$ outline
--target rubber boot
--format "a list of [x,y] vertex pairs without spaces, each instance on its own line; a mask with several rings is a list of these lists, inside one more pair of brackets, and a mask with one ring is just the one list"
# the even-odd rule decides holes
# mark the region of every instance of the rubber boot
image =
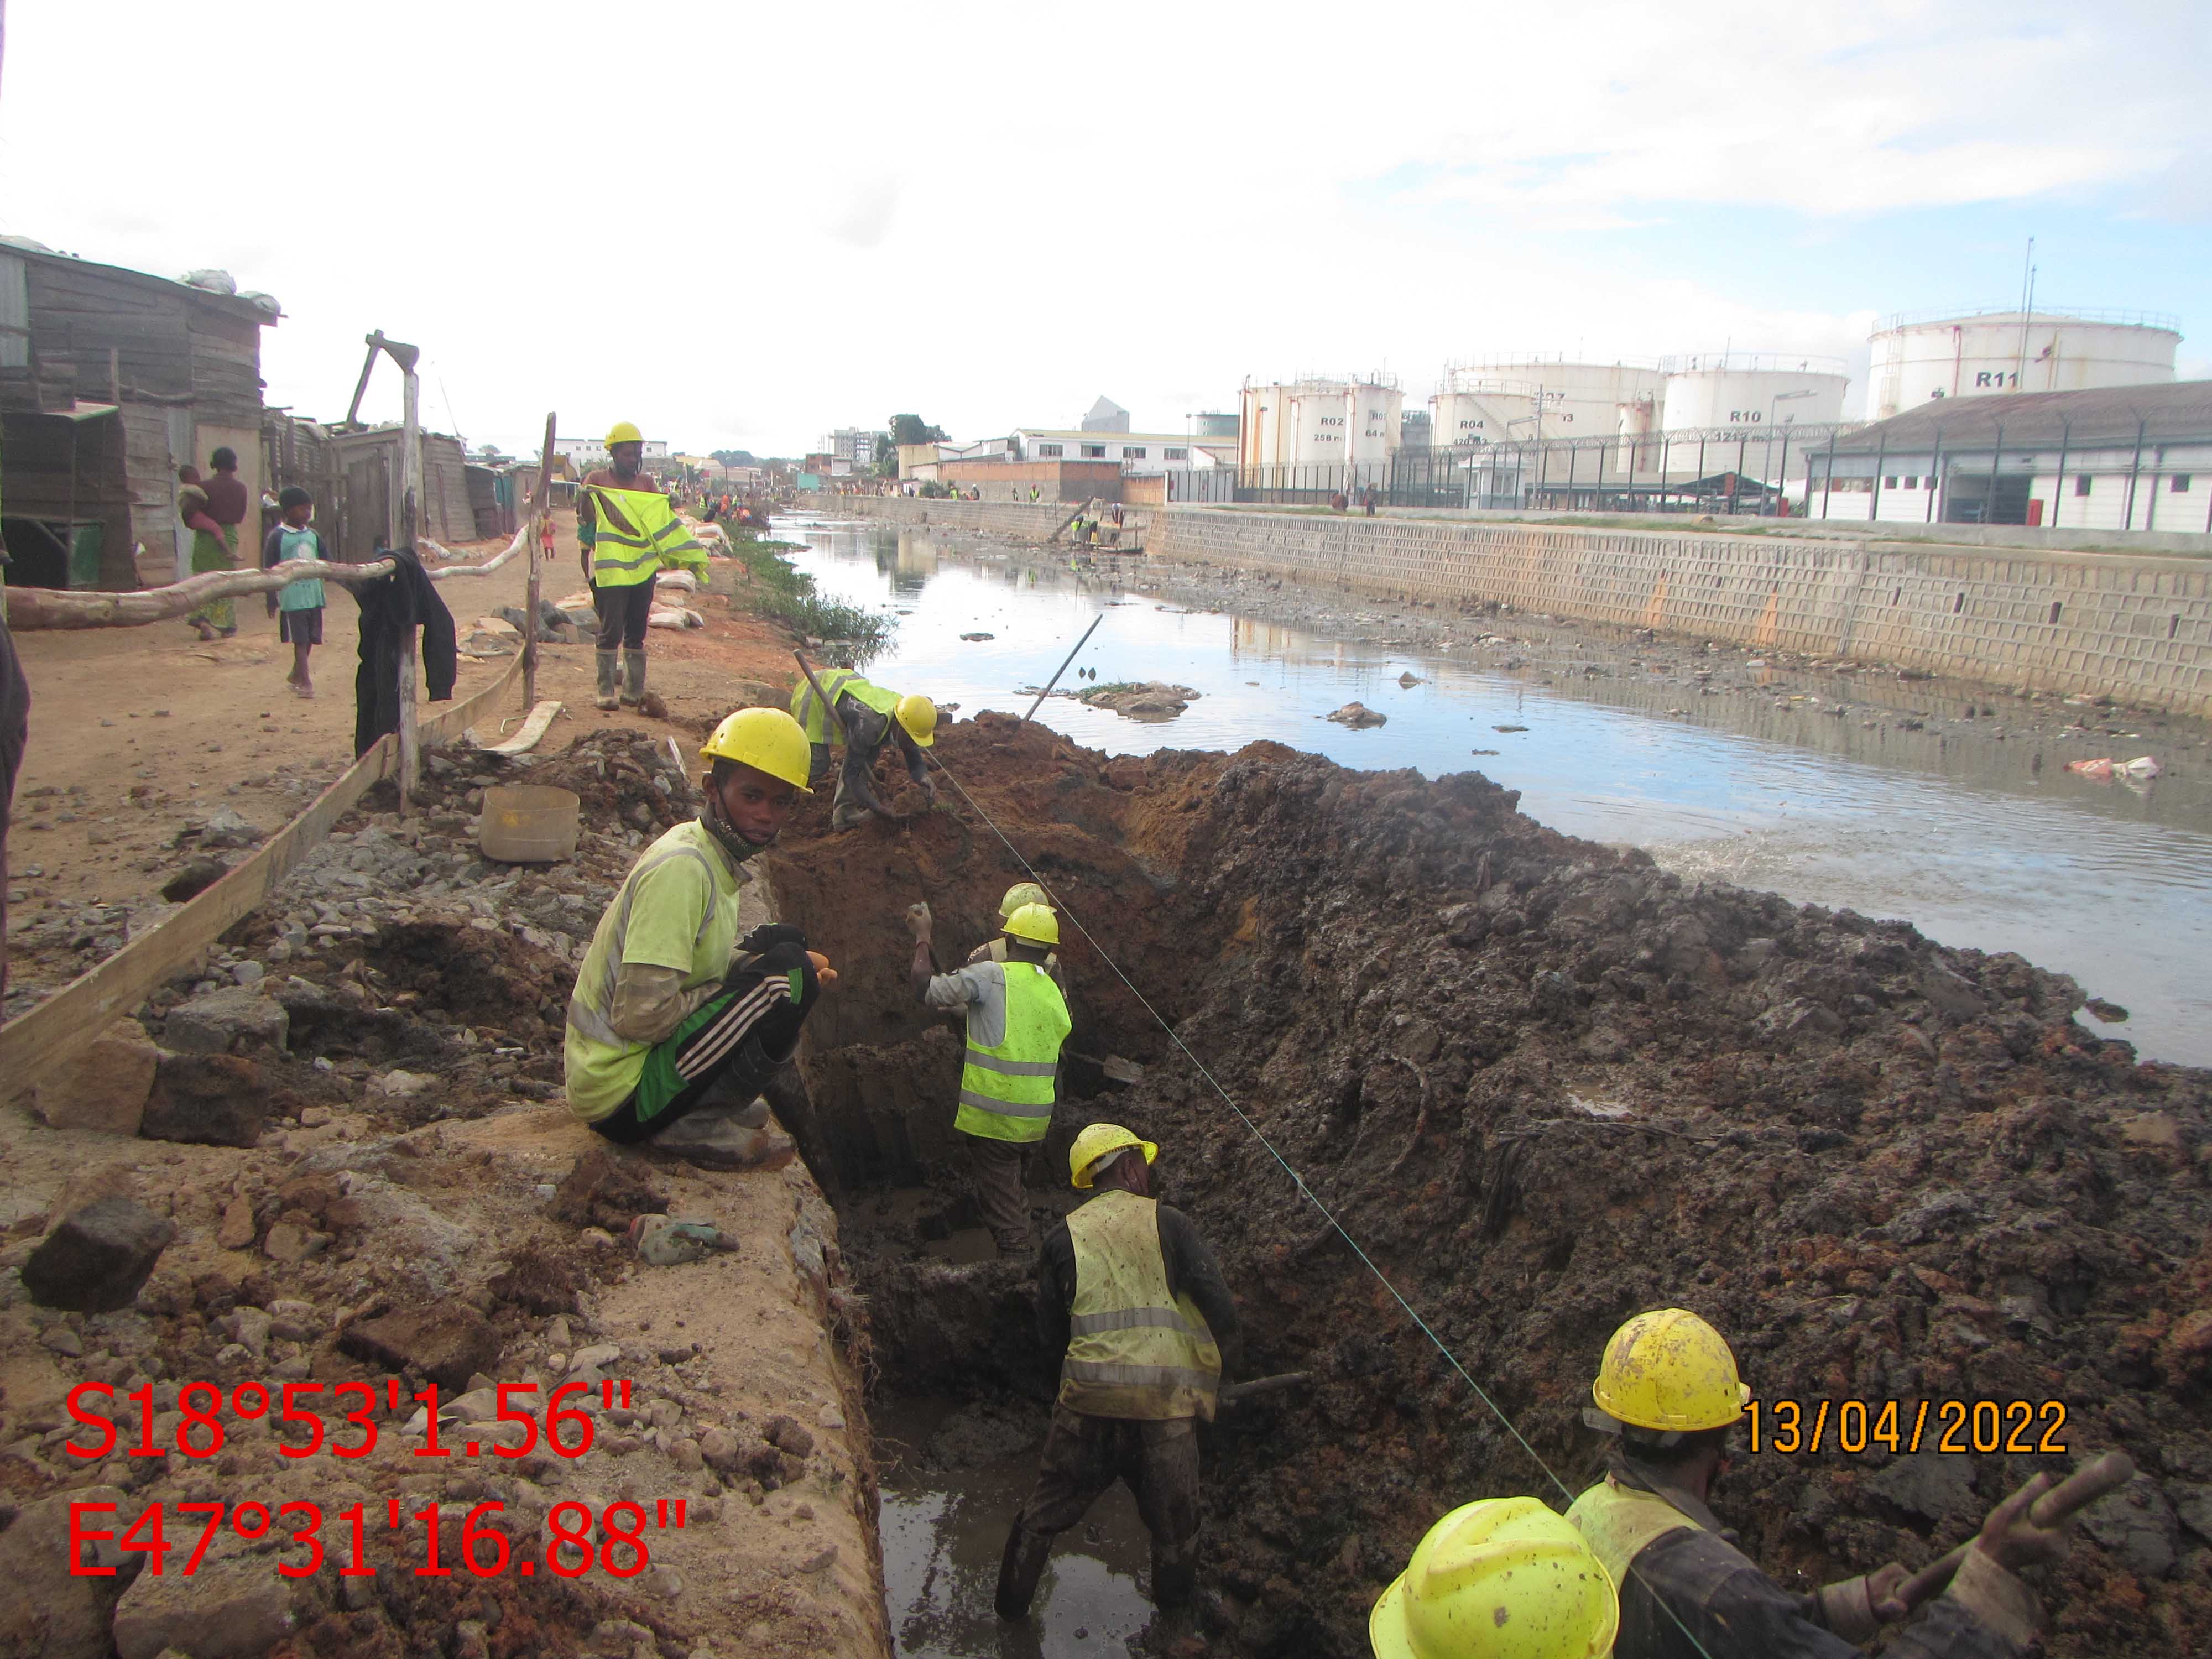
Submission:
[[611,650],[597,651],[597,688],[595,707],[604,711],[617,708],[617,658],[616,652]]
[[1178,1609],[1188,1604],[1195,1587],[1199,1548],[1195,1537],[1181,1546],[1164,1547],[1155,1542],[1152,1551],[1152,1597],[1157,1607],[1164,1610]]
[[630,650],[623,653],[624,686],[619,700],[623,706],[635,707],[641,703],[645,690],[646,673],[646,659],[642,650]]
[[1051,1553],[1052,1535],[1029,1531],[1018,1522],[1009,1530],[995,1595],[995,1609],[1001,1620],[1019,1620],[1027,1618],[1036,1589]]

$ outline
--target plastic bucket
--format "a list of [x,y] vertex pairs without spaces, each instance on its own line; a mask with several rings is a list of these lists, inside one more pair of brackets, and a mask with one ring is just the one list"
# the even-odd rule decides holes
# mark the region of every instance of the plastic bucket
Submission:
[[580,834],[580,797],[571,791],[550,786],[511,785],[487,787],[478,828],[478,845],[484,858],[504,862],[551,862],[569,860],[575,854]]

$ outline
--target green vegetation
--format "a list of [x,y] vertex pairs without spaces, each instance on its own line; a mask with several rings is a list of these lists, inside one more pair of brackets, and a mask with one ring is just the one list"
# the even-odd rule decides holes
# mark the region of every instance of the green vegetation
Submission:
[[892,616],[822,599],[817,595],[812,576],[795,569],[781,554],[784,550],[797,550],[801,544],[738,537],[732,541],[732,553],[751,574],[750,587],[740,586],[736,591],[756,613],[777,622],[807,637],[840,643],[855,667],[861,666],[887,647],[896,622]]

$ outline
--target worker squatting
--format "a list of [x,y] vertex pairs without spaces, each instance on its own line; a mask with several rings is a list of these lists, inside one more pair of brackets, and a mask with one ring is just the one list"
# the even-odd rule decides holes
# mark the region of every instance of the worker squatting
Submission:
[[[1384,1659],[1844,1659],[1893,1620],[1913,1620],[1883,1650],[1909,1659],[2014,1659],[2036,1642],[2040,1608],[2018,1570],[2055,1555],[2063,1534],[2029,1513],[2045,1476],[1992,1511],[1946,1587],[1908,1584],[1901,1565],[1803,1595],[1786,1590],[1739,1550],[1711,1507],[1749,1395],[1724,1338],[1694,1312],[1670,1308],[1636,1315],[1615,1332],[1599,1362],[1588,1420],[1613,1437],[1607,1473],[1562,1516],[1533,1496],[1480,1497],[1438,1519],[1371,1611],[1370,1644]],[[653,1143],[712,1168],[749,1162],[767,1115],[757,1092],[794,1053],[805,1021],[832,972],[794,926],[771,924],[737,937],[740,866],[776,840],[800,795],[827,779],[831,735],[848,739],[836,805],[844,823],[881,809],[870,774],[878,748],[896,739],[919,784],[936,723],[933,706],[837,672],[803,687],[792,711],[750,708],[726,717],[704,747],[703,811],[645,849],[599,922],[569,1003],[565,1055],[571,1109],[611,1141]],[[1117,1478],[1130,1486],[1152,1538],[1152,1595],[1171,1619],[1187,1619],[1196,1593],[1200,1515],[1197,1421],[1213,1418],[1223,1372],[1239,1358],[1237,1307],[1213,1255],[1188,1218],[1152,1196],[1158,1146],[1115,1124],[1090,1123],[1072,1143],[1069,1180],[1090,1198],[1047,1233],[1035,1259],[1039,1339],[1060,1358],[1060,1384],[1035,1483],[1008,1530],[995,1598],[1002,1619],[1024,1620],[1054,1542]],[[927,906],[910,908],[912,990],[921,1004],[963,1018],[967,1039],[954,1114],[981,1212],[1005,1254],[1031,1249],[1022,1155],[1046,1138],[1069,1027],[1055,913],[1041,887],[1022,883],[1003,896],[1000,933],[951,973],[939,970]]]

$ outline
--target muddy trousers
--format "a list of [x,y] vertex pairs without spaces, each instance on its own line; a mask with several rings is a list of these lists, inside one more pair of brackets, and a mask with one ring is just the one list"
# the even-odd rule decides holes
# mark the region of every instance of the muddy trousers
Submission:
[[1005,1547],[995,1606],[1000,1616],[1012,1620],[1026,1617],[1056,1534],[1076,1524],[1117,1478],[1130,1486],[1152,1539],[1152,1599],[1164,1609],[1187,1603],[1194,1588],[1199,1529],[1200,1466],[1194,1419],[1139,1420],[1090,1416],[1056,1404],[1033,1490],[1018,1516]]
[[590,1124],[591,1128],[617,1144],[636,1145],[665,1130],[719,1090],[744,1099],[757,1094],[795,1049],[803,1024],[819,993],[811,963],[802,945],[786,943],[743,960],[732,969],[715,996],[684,1018],[674,1033],[648,1051],[644,1071],[631,1095],[613,1113]]
[[983,1225],[988,1228],[1000,1253],[1009,1255],[1029,1249],[1030,1242],[1027,1195],[1024,1175],[1024,1156],[1030,1143],[1018,1143],[960,1133],[967,1152],[971,1190]]

